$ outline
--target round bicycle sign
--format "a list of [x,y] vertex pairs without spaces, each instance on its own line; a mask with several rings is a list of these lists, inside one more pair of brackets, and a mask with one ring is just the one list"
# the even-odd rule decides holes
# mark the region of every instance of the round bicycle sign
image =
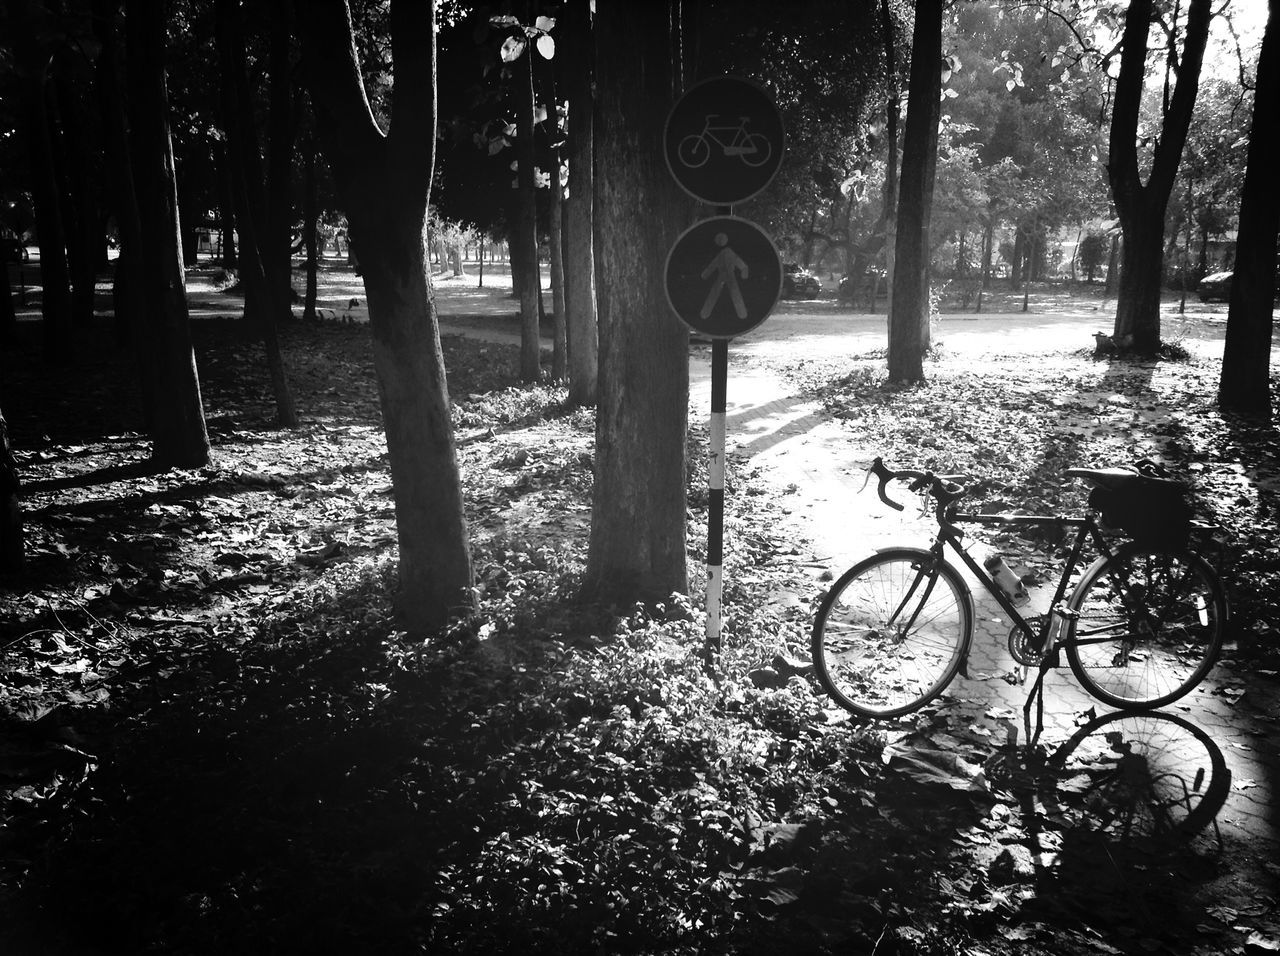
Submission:
[[747,200],[765,188],[781,166],[785,139],[781,117],[769,93],[761,86],[739,77],[722,76],[700,82],[685,92],[669,112],[664,132],[664,152],[669,171],[682,188],[696,199],[710,205],[728,205]]

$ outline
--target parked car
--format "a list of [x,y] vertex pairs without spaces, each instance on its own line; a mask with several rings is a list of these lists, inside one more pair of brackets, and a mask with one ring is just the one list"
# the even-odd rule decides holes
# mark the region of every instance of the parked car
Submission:
[[[1230,298],[1233,271],[1222,271],[1205,276],[1197,286],[1197,292],[1201,300],[1206,303],[1214,301],[1228,302]],[[1277,271],[1276,301],[1280,301],[1280,271]]]
[[1197,292],[1202,302],[1221,301],[1229,301],[1233,271],[1224,271],[1208,275],[1201,279],[1197,287]]
[[784,267],[782,294],[785,297],[811,297],[820,293],[822,286],[817,276],[810,271],[794,263],[786,263]]

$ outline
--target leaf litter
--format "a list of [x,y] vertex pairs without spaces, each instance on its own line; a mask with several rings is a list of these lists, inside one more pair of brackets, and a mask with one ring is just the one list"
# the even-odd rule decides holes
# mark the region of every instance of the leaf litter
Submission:
[[[1187,858],[1121,860],[1114,892],[1087,911],[1042,905],[1086,896],[1070,823],[994,783],[984,760],[1006,735],[1000,713],[951,725],[936,711],[878,730],[831,711],[801,663],[815,593],[802,548],[780,536],[775,502],[752,494],[750,465],[730,469],[725,651],[720,682],[708,680],[700,659],[701,613],[682,595],[650,608],[600,609],[576,601],[591,504],[591,415],[563,410],[560,389],[512,387],[513,349],[454,338],[446,343],[482,611],[478,620],[422,647],[393,629],[388,597],[394,577],[394,514],[366,339],[359,327],[289,330],[286,339],[306,425],[290,434],[272,429],[264,369],[235,325],[204,324],[199,344],[216,461],[201,471],[149,474],[122,372],[91,366],[78,370],[82,408],[56,403],[35,379],[12,379],[26,401],[61,413],[14,423],[26,479],[33,568],[4,604],[1,777],[6,795],[0,877],[12,930],[72,953],[78,944],[182,952],[659,949],[663,951],[1100,952],[1172,939],[1185,928],[1157,898],[1186,905],[1206,879],[1168,878]],[[1004,391],[993,375],[976,386],[987,402],[959,401],[961,385],[943,386],[915,419],[883,394],[859,393],[859,426],[893,450],[925,446],[940,461],[969,446],[994,496],[1049,505],[1068,493],[1046,465],[1029,477],[1015,460],[1034,446],[1035,410],[1073,411],[1058,458],[1087,440],[1132,449],[1133,417],[1104,420],[1097,409],[1136,409],[1125,380],[1105,384],[1129,403],[1066,399],[1062,381]],[[705,427],[690,427],[691,563],[705,555]],[[908,774],[884,758],[897,752],[944,756]],[[1248,916],[1253,947],[1262,946],[1275,902]],[[1217,926],[1184,951],[1216,952],[1232,929]],[[53,919],[68,906],[83,917],[84,936]],[[1204,426],[1188,420],[1178,439],[1191,444]],[[976,440],[997,425],[1010,444]],[[1206,483],[1240,472],[1206,466]]]

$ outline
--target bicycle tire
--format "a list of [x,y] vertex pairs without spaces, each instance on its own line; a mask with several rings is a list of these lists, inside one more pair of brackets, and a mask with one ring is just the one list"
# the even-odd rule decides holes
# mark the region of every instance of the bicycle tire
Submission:
[[[816,673],[826,693],[847,711],[872,719],[895,718],[919,709],[942,693],[962,666],[972,637],[973,619],[972,595],[955,568],[929,551],[910,547],[884,550],[852,566],[832,586],[820,604],[812,630],[811,651]],[[887,633],[896,626],[907,626],[909,632]],[[926,573],[936,567],[936,576]]]
[[753,168],[763,166],[771,158],[772,146],[768,138],[762,134],[752,133],[746,135],[744,143],[751,148],[749,152],[742,152],[739,156],[745,165]]
[[[1206,732],[1183,717],[1161,712],[1117,711],[1089,721],[1048,757],[1041,802],[1046,808],[1057,806],[1061,814],[1075,817],[1073,830],[1087,830],[1114,842],[1132,844],[1157,843],[1168,848],[1194,837],[1215,820],[1230,792],[1231,775],[1221,751]],[[1062,786],[1067,779],[1075,782],[1071,787]]]
[[[1068,623],[1066,646],[1068,664],[1084,689],[1102,702],[1125,710],[1145,710],[1164,706],[1184,696],[1202,681],[1216,660],[1223,641],[1228,609],[1221,582],[1210,564],[1194,552],[1165,550],[1128,542],[1110,556],[1100,558],[1087,569],[1067,603],[1080,617]],[[1128,609],[1120,596],[1123,588],[1132,596]],[[1098,640],[1108,632],[1115,634],[1115,640]]]
[[709,160],[711,153],[710,145],[703,134],[689,134],[679,142],[676,153],[677,157],[684,166],[690,169],[700,168]]

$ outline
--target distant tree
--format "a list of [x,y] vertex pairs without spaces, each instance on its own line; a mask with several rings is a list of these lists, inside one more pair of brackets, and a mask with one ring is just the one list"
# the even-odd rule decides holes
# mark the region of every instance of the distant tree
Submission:
[[2,408],[0,410],[0,572],[14,573],[22,569],[24,561],[24,537],[20,493],[21,485]]
[[188,468],[201,467],[209,461],[209,446],[191,337],[180,243],[174,162],[168,124],[168,106],[165,69],[166,0],[126,0],[127,88],[130,111],[130,155],[139,215],[140,241],[139,274],[144,285],[145,318],[138,324],[150,370],[146,373],[154,398],[151,417],[152,457],[160,465]]
[[658,149],[678,78],[671,29],[675,3],[599,0],[595,24],[597,118],[595,148],[595,244],[599,319],[600,367],[592,518],[584,590],[590,597],[622,601],[663,600],[673,592],[687,592],[685,448],[688,408],[688,331],[667,305],[661,262],[686,221],[685,206]]
[[1280,165],[1280,142],[1275,121],[1280,112],[1280,0],[1269,0],[1269,13],[1258,62],[1253,115],[1246,172],[1241,199],[1236,256],[1231,287],[1226,338],[1219,391],[1219,404],[1224,408],[1270,419],[1271,406],[1269,361],[1272,344],[1273,300],[1277,278],[1277,232],[1280,228],[1280,183],[1275,172]]
[[[1155,22],[1155,0],[1131,0],[1125,15],[1119,71],[1116,81],[1110,131],[1107,170],[1123,236],[1116,315],[1113,334],[1117,343],[1140,354],[1154,354],[1160,345],[1160,299],[1166,211],[1194,109],[1211,16],[1211,0],[1188,0],[1185,33],[1180,59],[1171,47],[1169,55],[1178,75],[1155,141],[1146,183],[1141,180],[1139,156],[1139,125],[1150,30]],[[1173,42],[1174,23],[1170,29],[1169,44]]]
[[892,309],[890,314],[888,361],[890,382],[912,382],[923,380],[923,355],[928,346],[930,246],[930,219],[937,158],[937,141],[940,112],[942,48],[942,0],[921,0],[916,6],[909,91],[899,195]]
[[1079,266],[1084,273],[1087,282],[1093,282],[1096,274],[1102,266],[1106,259],[1110,244],[1110,237],[1105,232],[1091,231],[1085,235],[1079,244],[1078,251]]
[[430,291],[425,233],[437,138],[435,5],[417,0],[390,0],[390,45],[396,79],[389,92],[389,131],[384,133],[377,122],[362,78],[351,16],[345,0],[297,0],[297,23],[302,42],[304,70],[318,130],[359,254],[367,301],[395,499],[400,558],[397,614],[406,630],[423,634],[474,608],[473,576],[436,309]]

